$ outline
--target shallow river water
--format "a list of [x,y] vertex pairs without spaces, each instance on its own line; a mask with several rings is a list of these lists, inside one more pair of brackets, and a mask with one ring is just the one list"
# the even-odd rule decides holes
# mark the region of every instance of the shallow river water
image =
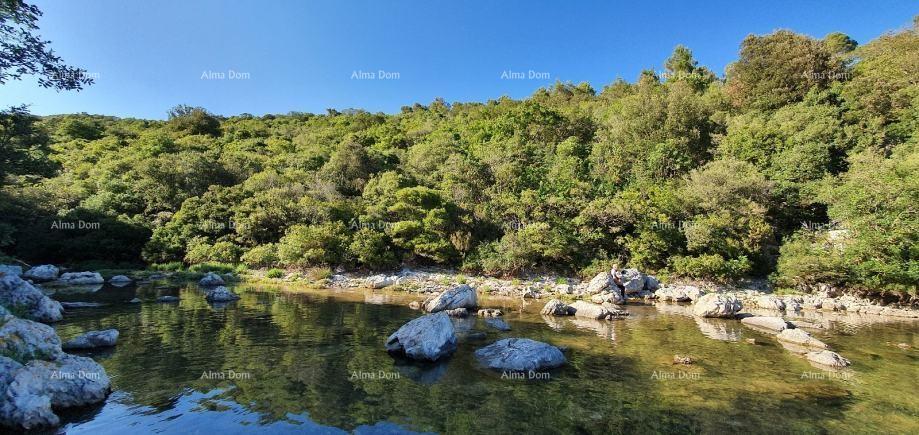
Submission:
[[[485,339],[462,339],[454,356],[437,365],[416,365],[392,359],[383,348],[387,336],[420,313],[407,307],[413,295],[355,290],[295,291],[269,286],[242,285],[235,288],[242,300],[219,307],[208,305],[199,289],[105,288],[92,293],[62,292],[52,296],[60,300],[104,302],[104,307],[69,310],[64,321],[54,325],[64,340],[86,330],[117,328],[121,333],[117,348],[87,354],[102,363],[112,380],[114,392],[102,406],[71,411],[62,416],[67,434],[145,433],[222,434],[254,432],[391,434],[409,431],[441,433],[919,433],[919,345],[916,338],[919,322],[811,314],[823,328],[808,330],[853,362],[845,371],[825,371],[783,348],[771,336],[742,326],[739,321],[695,319],[683,305],[628,305],[628,319],[602,322],[571,318],[547,318],[537,313],[545,302],[483,297],[482,305],[502,308],[512,331],[497,331],[475,317],[457,322],[457,331],[484,331]],[[569,364],[551,372],[509,376],[479,368],[471,354],[478,348],[504,337],[527,337],[564,347]],[[166,304],[152,302],[158,295],[180,295],[181,302]],[[693,365],[673,365],[674,355],[692,356]],[[145,301],[140,304],[127,303],[136,295]]]

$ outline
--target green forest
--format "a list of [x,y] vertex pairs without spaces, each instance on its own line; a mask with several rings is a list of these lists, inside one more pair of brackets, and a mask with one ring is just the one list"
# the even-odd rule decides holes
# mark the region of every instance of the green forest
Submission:
[[666,276],[728,281],[744,277],[768,277],[779,288],[807,290],[820,283],[849,288],[915,294],[919,276],[919,18],[911,28],[895,30],[862,44],[839,32],[819,39],[783,29],[741,40],[737,58],[722,75],[698,64],[689,48],[678,45],[659,70],[649,69],[633,81],[614,78],[599,91],[586,83],[557,82],[521,100],[504,97],[482,103],[436,101],[405,106],[397,114],[328,109],[327,113],[221,117],[199,107],[176,105],[164,121],[81,114],[38,117],[18,106],[0,114],[0,255],[6,261],[123,267],[183,268],[216,263],[255,269],[334,267],[389,271],[403,264],[444,266],[478,274],[509,276],[547,272],[587,275],[611,265],[628,266]]

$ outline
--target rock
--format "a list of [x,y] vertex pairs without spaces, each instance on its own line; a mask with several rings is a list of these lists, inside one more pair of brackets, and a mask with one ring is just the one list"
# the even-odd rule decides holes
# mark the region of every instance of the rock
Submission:
[[373,289],[380,289],[394,285],[398,281],[398,276],[388,276],[380,274],[381,275],[375,275],[367,278],[365,282],[366,286]]
[[405,356],[412,359],[434,361],[453,353],[456,349],[456,337],[453,325],[446,313],[439,312],[434,314],[429,314],[410,321],[405,324],[389,337],[386,343],[386,349],[391,353]]
[[646,275],[635,269],[624,269],[619,275],[620,280],[625,293],[626,294],[632,294],[637,293],[644,289],[646,285]]
[[143,301],[139,298],[136,297],[131,300],[128,302],[133,304],[140,303]]
[[60,302],[60,303],[64,309],[68,309],[93,308],[105,306],[106,305],[102,303],[88,302]]
[[119,335],[118,329],[109,329],[100,331],[90,331],[76,337],[64,343],[61,347],[66,350],[82,350],[116,346],[115,345]]
[[610,303],[614,304],[618,304],[626,302],[619,291],[613,291],[615,292],[602,293],[591,296],[591,301],[597,304]]
[[32,280],[35,282],[44,282],[57,280],[59,276],[59,268],[52,265],[39,265],[31,268],[23,274],[23,278]]
[[156,299],[157,302],[164,303],[179,302],[180,298],[176,296],[161,296]]
[[503,315],[502,311],[498,309],[482,309],[478,310],[477,315],[481,317],[499,317]]
[[425,304],[425,309],[429,312],[434,313],[445,310],[459,308],[465,308],[472,309],[477,306],[477,298],[476,291],[468,285],[463,284],[443,292]]
[[13,276],[20,277],[23,272],[21,266],[13,265],[0,265],[0,275]]
[[786,307],[785,302],[781,299],[771,295],[761,295],[756,300],[756,306],[759,308],[764,309],[784,311]]
[[116,275],[109,279],[109,283],[114,286],[119,287],[123,287],[129,285],[134,281],[132,279],[124,275]]
[[70,272],[60,275],[56,284],[77,286],[82,285],[90,285],[103,284],[104,280],[100,273],[94,272]]
[[700,317],[733,318],[736,313],[742,309],[742,304],[739,300],[732,296],[724,295],[715,293],[711,293],[702,296],[693,306],[693,314]]
[[538,341],[522,338],[506,338],[498,341],[475,352],[476,359],[487,368],[494,370],[522,372],[551,369],[564,365],[567,361],[561,350],[554,346]]
[[498,318],[489,318],[485,320],[485,324],[495,329],[502,331],[510,331],[511,327],[503,320]]
[[673,364],[678,364],[689,365],[694,363],[694,360],[690,357],[688,356],[674,355],[673,362]]
[[792,327],[789,323],[778,317],[764,316],[752,316],[741,319],[741,323],[745,325],[769,330],[777,333]]
[[53,361],[33,360],[24,366],[16,369],[6,390],[5,399],[0,407],[0,425],[27,430],[38,428],[56,426],[60,420],[53,410],[90,405],[104,400],[110,392],[110,380],[102,367],[92,359],[65,354]]
[[674,287],[667,287],[661,288],[655,291],[655,295],[659,301],[674,302],[691,302],[699,299],[705,294],[702,290],[694,286],[678,286]]
[[823,349],[827,349],[828,347],[825,343],[813,337],[808,333],[800,329],[785,329],[776,336],[778,340],[807,348]]
[[35,359],[54,359],[63,354],[60,339],[52,327],[44,324],[25,319],[13,318],[0,326],[0,355],[7,356],[21,362],[25,362]]
[[757,342],[755,338],[748,338],[744,340],[746,341],[745,342],[749,344],[757,344]]
[[444,310],[444,311],[447,315],[451,317],[464,318],[468,316],[469,314],[468,310],[465,308],[455,308],[457,309],[448,310]]
[[588,294],[596,294],[616,287],[613,276],[607,270],[596,275],[588,284],[585,291]]
[[573,287],[569,284],[558,284],[554,286],[553,291],[558,294],[572,294],[573,290]]
[[31,284],[14,275],[2,275],[0,279],[0,304],[13,309],[23,310],[23,316],[29,319],[44,322],[54,322],[62,319],[63,308],[60,303],[49,298]]
[[828,350],[821,350],[823,351],[809,352],[804,355],[811,362],[825,366],[837,368],[846,367],[850,365],[850,361],[836,353]]
[[560,316],[566,316],[574,314],[574,309],[561,301],[557,299],[552,299],[545,305],[541,311],[541,313],[545,315]]
[[484,332],[480,332],[476,331],[477,332],[470,332],[464,335],[467,340],[483,340],[487,338],[487,336]]
[[219,275],[213,272],[208,272],[205,276],[200,279],[198,285],[204,287],[212,287],[221,286],[225,284],[224,279]]
[[616,316],[616,313],[600,305],[584,301],[576,301],[570,306],[574,311],[574,315],[578,317],[585,317],[593,319],[608,319]]
[[206,291],[205,298],[208,302],[227,302],[234,301],[240,299],[239,295],[223,286],[220,286]]
[[645,283],[645,290],[653,292],[660,288],[660,282],[656,277],[651,275],[647,275]]
[[421,302],[417,301],[411,301],[413,302],[409,303],[409,308],[414,309],[412,310],[417,310],[421,308]]

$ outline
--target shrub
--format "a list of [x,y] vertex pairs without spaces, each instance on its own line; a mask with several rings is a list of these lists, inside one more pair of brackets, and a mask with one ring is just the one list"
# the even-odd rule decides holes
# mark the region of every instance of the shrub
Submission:
[[291,267],[307,267],[321,265],[338,264],[344,260],[342,253],[346,252],[347,240],[346,229],[343,223],[337,221],[318,225],[296,225],[290,228],[287,233],[278,244],[278,254],[281,264]]
[[286,274],[283,270],[275,268],[271,268],[273,269],[268,270],[265,276],[268,278],[275,279],[283,278]]
[[233,273],[238,271],[238,267],[233,264],[214,262],[206,262],[193,265],[187,269],[192,272],[201,273],[213,272],[220,274]]
[[183,270],[185,267],[184,263],[179,261],[174,261],[172,262],[153,264],[150,267],[150,268],[157,271],[168,271],[175,272]]
[[245,264],[251,267],[257,268],[260,267],[270,267],[278,264],[277,245],[275,244],[266,244],[254,247],[242,255],[240,259]]
[[354,234],[353,240],[349,246],[349,252],[355,259],[363,265],[371,269],[378,270],[389,269],[395,267],[398,261],[385,234],[368,228],[363,228]]
[[680,256],[674,257],[673,262],[674,274],[678,276],[719,280],[732,279],[740,278],[749,273],[752,267],[750,261],[744,256],[733,259],[727,259],[717,254],[705,254],[693,257],[687,256]]

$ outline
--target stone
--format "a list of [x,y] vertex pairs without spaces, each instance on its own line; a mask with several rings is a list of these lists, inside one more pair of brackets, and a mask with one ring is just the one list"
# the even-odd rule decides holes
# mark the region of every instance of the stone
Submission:
[[411,301],[413,302],[409,303],[409,308],[416,310],[421,309],[421,302],[417,301]]
[[495,329],[502,331],[510,331],[511,327],[503,320],[498,318],[489,318],[485,320],[485,324]]
[[573,287],[569,284],[558,284],[554,286],[553,291],[558,294],[563,294],[567,295],[573,293]]
[[828,347],[825,343],[813,337],[808,333],[800,329],[785,329],[776,336],[778,340],[807,348],[823,349],[827,349]]
[[557,299],[552,299],[545,305],[541,311],[542,314],[556,316],[566,316],[574,314],[575,310],[566,304],[561,301]]
[[712,293],[701,296],[695,303],[693,307],[693,315],[701,317],[733,318],[743,307],[741,302],[735,297],[716,293]]
[[637,293],[645,289],[646,283],[646,275],[635,269],[625,269],[618,274],[625,293],[628,294],[632,294]]
[[702,290],[694,286],[676,286],[674,287],[663,287],[655,291],[655,296],[658,300],[668,302],[691,302],[699,299],[705,294]]
[[615,285],[613,276],[607,270],[596,275],[588,284],[585,291],[588,294],[596,294],[616,287]]
[[209,302],[227,302],[234,301],[240,299],[239,295],[223,286],[219,286],[212,289],[207,290],[205,295],[205,299]]
[[769,316],[752,316],[741,319],[741,323],[748,326],[764,329],[777,333],[789,328],[794,327],[781,318]]
[[100,331],[90,331],[80,335],[62,344],[63,350],[83,350],[115,346],[120,332],[116,329],[109,329]]
[[143,301],[139,298],[135,297],[128,302],[134,304],[138,303],[140,303]]
[[469,314],[468,310],[465,308],[455,308],[457,309],[447,310],[444,311],[447,315],[451,317],[464,318],[468,316]]
[[463,284],[445,291],[431,300],[425,303],[425,307],[426,311],[433,313],[445,310],[459,308],[465,308],[472,309],[477,307],[477,295],[475,289],[468,285]]
[[59,278],[60,269],[53,265],[41,265],[33,267],[24,273],[22,277],[26,279],[29,279],[35,282],[42,282],[53,281]]
[[608,319],[614,317],[615,313],[601,305],[591,303],[584,301],[577,301],[569,306],[574,310],[574,315],[578,317],[584,317],[594,319]]
[[524,372],[557,368],[567,363],[565,356],[557,347],[541,342],[524,338],[506,338],[498,341],[475,352],[475,356],[482,365],[493,370]]
[[0,265],[0,275],[15,276],[20,277],[23,272],[21,266],[13,265]]
[[373,289],[380,289],[394,285],[398,281],[398,276],[388,276],[381,274],[379,275],[375,275],[367,278],[365,282],[366,286]]
[[123,287],[129,285],[134,281],[132,279],[124,275],[117,275],[109,278],[109,283],[117,287]]
[[674,355],[673,362],[673,364],[678,364],[689,365],[694,363],[694,360],[690,357],[688,356]]
[[647,275],[645,283],[645,290],[653,292],[660,288],[660,282],[656,277],[651,275]]
[[499,309],[481,309],[476,313],[480,317],[499,317],[503,315],[503,312]]
[[70,285],[74,286],[103,284],[105,279],[97,272],[69,272],[63,274],[58,278],[57,283],[61,285]]
[[591,296],[591,302],[598,304],[608,303],[617,304],[624,303],[625,301],[621,294],[618,290],[614,290],[616,291],[606,293],[602,293]]
[[387,351],[393,354],[400,355],[417,360],[435,361],[451,354],[456,350],[456,336],[454,327],[446,313],[440,312],[417,318],[406,323],[388,338],[386,345]]
[[54,322],[63,319],[63,308],[60,303],[49,298],[37,288],[28,282],[15,275],[2,275],[0,279],[0,304],[14,310],[21,310],[23,316],[29,319],[42,322]]
[[840,368],[850,366],[850,361],[836,353],[828,350],[823,350],[821,351],[809,352],[804,355],[810,361],[817,364],[829,367]]
[[784,311],[786,307],[785,302],[781,299],[771,295],[761,295],[756,300],[756,306],[759,308],[764,309]]
[[25,319],[13,318],[0,326],[0,355],[8,356],[20,362],[25,362],[35,359],[54,359],[63,354],[60,338],[51,326]]
[[219,275],[213,272],[208,272],[205,276],[200,279],[198,285],[204,287],[212,287],[221,286],[225,284],[224,279]]
[[106,305],[102,303],[90,302],[59,302],[65,310],[73,309],[90,308],[95,308],[104,306]]
[[176,296],[161,296],[156,299],[157,302],[164,303],[179,302],[180,298]]

